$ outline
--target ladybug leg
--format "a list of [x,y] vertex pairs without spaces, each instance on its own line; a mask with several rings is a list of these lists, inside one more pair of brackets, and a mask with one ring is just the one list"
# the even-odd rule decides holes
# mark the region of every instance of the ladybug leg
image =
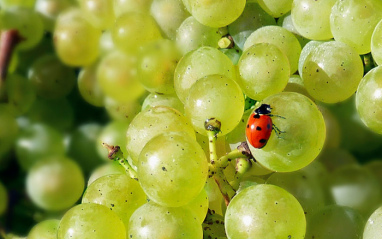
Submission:
[[281,131],[276,125],[272,124],[272,130],[274,130],[278,138],[282,138],[280,135],[283,133],[285,133],[285,131]]
[[284,117],[279,115],[269,114],[267,114],[271,117],[278,117],[283,119],[287,119]]

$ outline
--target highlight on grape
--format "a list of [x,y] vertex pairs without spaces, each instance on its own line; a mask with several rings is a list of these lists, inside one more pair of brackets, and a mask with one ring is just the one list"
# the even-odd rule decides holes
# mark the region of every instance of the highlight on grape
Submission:
[[129,0],[0,0],[0,239],[7,239],[319,239],[382,239],[382,0]]

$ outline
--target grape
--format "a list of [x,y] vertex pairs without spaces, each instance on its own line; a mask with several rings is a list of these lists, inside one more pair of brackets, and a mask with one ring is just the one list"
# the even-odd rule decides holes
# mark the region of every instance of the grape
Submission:
[[60,220],[55,219],[51,219],[49,220],[45,220],[35,225],[31,230],[28,235],[28,239],[57,239],[57,233]]
[[124,168],[118,163],[120,162],[113,161],[111,162],[107,162],[93,170],[90,176],[87,184],[88,186],[92,183],[99,178],[103,176],[115,174],[125,174],[126,172]]
[[109,0],[78,0],[80,5],[80,7],[85,16],[89,21],[92,25],[101,30],[109,29],[113,24],[115,19],[113,6],[113,2]]
[[261,238],[265,239],[270,238],[303,238],[305,234],[305,230],[306,224],[303,210],[298,202],[290,193],[279,187],[272,185],[259,184],[247,188],[234,197],[227,209],[225,216],[225,226],[227,235],[230,239],[253,238]]
[[272,117],[273,124],[281,131],[280,136],[275,132],[271,134],[270,138],[266,146],[261,149],[256,149],[250,146],[250,149],[256,161],[268,169],[280,172],[288,172],[300,169],[306,166],[315,159],[322,149],[325,139],[326,132],[324,120],[322,115],[315,104],[311,100],[305,96],[294,92],[283,92],[271,96],[263,100],[261,104],[269,104],[272,108],[272,114],[277,117]]
[[330,27],[335,40],[346,43],[354,49],[359,54],[365,54],[371,52],[371,40],[372,34],[377,24],[382,18],[382,2],[378,0],[368,0],[362,1],[346,0],[337,1],[332,8],[330,16]]
[[336,41],[330,41],[321,44],[311,51],[304,61],[302,72],[302,77],[304,81],[304,85],[311,96],[316,99],[326,103],[336,103],[345,100],[354,94],[363,75],[363,67],[362,62],[358,54],[350,47],[344,43]]
[[372,215],[368,218],[366,225],[364,229],[363,236],[362,238],[365,239],[374,239],[380,237],[380,236],[382,233],[381,229],[382,221],[382,207],[380,207],[374,211]]
[[290,73],[290,68],[287,56],[275,45],[267,43],[257,43],[243,52],[238,64],[238,82],[246,95],[255,100],[261,100],[269,96],[282,91],[287,84]]
[[196,239],[202,239],[203,235],[201,226],[197,219],[192,212],[185,208],[179,207],[164,207],[151,202],[149,202],[137,209],[131,217],[129,224],[129,229],[127,238],[141,239],[158,238]]
[[111,119],[118,121],[123,121],[127,123],[130,123],[136,115],[140,112],[141,106],[138,102],[134,101],[122,102],[115,101],[114,99],[107,97],[105,97],[104,104],[105,104],[105,108]]
[[298,75],[291,75],[289,79],[287,84],[283,91],[286,92],[295,92],[304,95],[314,101],[314,100],[309,94],[304,86],[303,81],[303,79]]
[[20,6],[25,7],[32,8],[36,1],[37,0],[0,0],[0,4],[2,8],[9,8],[13,6]]
[[125,13],[132,12],[139,12],[146,13],[149,11],[152,1],[153,0],[113,0],[114,10],[116,17],[118,17]]
[[324,148],[339,148],[341,140],[341,131],[338,119],[331,113],[329,109],[319,104],[319,108],[324,117],[326,128],[326,137],[325,141]]
[[321,162],[325,166],[327,170],[331,172],[343,166],[344,165],[354,164],[358,164],[357,159],[348,151],[344,149],[338,148],[329,148],[322,151],[322,153],[318,156],[317,160]]
[[32,84],[27,80],[29,79],[17,74],[7,75],[6,88],[8,99],[9,104],[13,107],[16,115],[21,115],[29,111],[36,98],[36,94],[33,89]]
[[100,107],[104,106],[104,95],[97,80],[96,73],[97,75],[98,64],[93,64],[91,65],[83,68],[80,72],[78,76],[78,80],[77,82],[79,91],[83,99],[90,104],[95,106]]
[[138,164],[137,163],[139,181],[143,189],[150,199],[161,205],[171,207],[177,207],[185,205],[189,203],[196,198],[203,188],[207,177],[208,169],[207,160],[203,150],[194,138],[190,137],[186,132],[165,132],[153,138],[145,145],[140,154]]
[[19,127],[15,118],[12,113],[12,109],[8,105],[4,104],[0,104],[0,159],[12,148],[13,144],[14,144],[19,132]]
[[58,1],[54,0],[36,0],[35,9],[35,11],[39,13],[43,21],[44,27],[44,29],[50,32],[53,32],[55,23],[58,16],[60,14],[71,7],[73,7],[76,5],[70,0],[62,0]]
[[90,203],[86,203],[75,206],[65,213],[60,223],[57,235],[57,239],[106,239],[104,238],[113,239],[125,239],[126,237],[125,227],[121,219],[107,207],[102,205]]
[[123,155],[127,156],[125,147],[126,143],[126,137],[125,132],[127,131],[129,124],[128,122],[120,121],[110,121],[101,131],[98,135],[95,144],[96,142],[96,150],[98,154],[101,158],[106,160],[108,157],[108,153],[107,149],[103,146],[103,143],[114,146],[120,146],[120,150],[125,154]]
[[219,187],[214,179],[215,178],[210,177],[212,178],[207,178],[207,180],[204,189],[206,191],[208,198],[208,208],[214,213],[221,215],[223,215],[222,208],[223,197],[220,191]]
[[146,110],[152,107],[159,106],[165,106],[173,108],[177,110],[182,113],[184,113],[184,106],[183,104],[176,95],[165,95],[161,94],[151,93],[145,99],[142,105],[142,111]]
[[373,58],[373,59],[378,65],[382,65],[382,46],[380,42],[380,40],[382,37],[382,18],[381,20],[377,25],[374,30],[372,34],[371,41],[371,51]]
[[234,65],[237,65],[242,54],[242,53],[243,52],[238,49],[234,47],[235,48],[225,49],[220,49],[220,51],[224,53],[227,57],[228,56],[231,61]]
[[209,206],[209,201],[208,196],[206,190],[202,189],[202,190],[196,198],[189,203],[184,206],[183,207],[187,208],[194,213],[197,218],[199,223],[202,224],[206,216]]
[[304,47],[308,42],[309,44],[310,40],[302,36],[301,35],[296,29],[293,23],[291,12],[288,12],[277,20],[277,25],[278,25],[286,29],[292,33],[293,33],[300,43],[301,47]]
[[5,213],[6,209],[7,211],[8,199],[8,194],[6,189],[4,185],[0,182],[0,216]]
[[100,39],[99,43],[100,53],[101,56],[105,55],[110,52],[116,49],[116,48],[113,41],[112,36],[110,31],[104,31],[101,36]]
[[84,66],[89,65],[97,59],[99,51],[98,43],[101,35],[101,31],[93,27],[87,20],[81,11],[77,8],[73,8],[60,14],[56,21],[54,33],[54,41],[57,54],[61,61],[70,66]]
[[306,59],[311,52],[324,42],[325,41],[310,41],[304,46],[301,52],[298,63],[298,71],[300,76],[303,77],[303,66],[306,60]]
[[36,205],[46,210],[53,211],[57,211],[70,208],[81,196],[84,188],[84,176],[79,166],[72,160],[63,156],[52,156],[45,159],[41,159],[32,166],[28,172],[26,183],[26,188],[29,196]]
[[275,18],[278,18],[282,16],[291,10],[291,8],[293,0],[284,0],[280,1],[276,0],[258,0],[258,2],[263,9],[268,13]]
[[193,129],[189,120],[180,113],[174,109],[168,107],[162,106],[158,106],[145,110],[138,114],[130,124],[126,134],[127,140],[126,148],[133,161],[135,165],[137,165],[139,156],[143,148],[148,141],[154,137],[164,132],[183,131],[193,138],[195,138],[195,134]]
[[373,159],[365,164],[364,167],[369,171],[376,177],[379,182],[380,185],[382,185],[382,161],[379,159]]
[[205,122],[211,119],[215,119],[219,121],[221,125],[219,135],[222,136],[232,131],[239,123],[243,114],[244,108],[244,100],[242,92],[238,84],[231,79],[223,75],[209,75],[195,82],[190,89],[185,105],[185,114],[191,121],[195,131],[203,135],[207,135],[207,132],[205,128]]
[[226,140],[230,145],[232,147],[231,145],[239,143],[246,141],[245,130],[247,122],[247,120],[250,115],[252,110],[248,110],[243,113],[242,118],[239,123],[231,132],[226,135]]
[[98,179],[89,185],[82,199],[82,203],[94,203],[103,205],[109,208],[116,213],[123,222],[127,231],[128,230],[129,220],[134,211],[141,206],[146,203],[146,196],[142,189],[137,181],[131,178],[126,174],[113,174],[104,176]]
[[185,55],[179,62],[175,70],[174,77],[174,87],[177,95],[182,102],[186,104],[186,99],[188,95],[189,90],[194,83],[199,79],[205,76],[215,74],[220,74],[225,76],[234,80],[236,79],[236,74],[235,69],[230,59],[217,49],[210,47],[201,47],[196,50],[190,52]]

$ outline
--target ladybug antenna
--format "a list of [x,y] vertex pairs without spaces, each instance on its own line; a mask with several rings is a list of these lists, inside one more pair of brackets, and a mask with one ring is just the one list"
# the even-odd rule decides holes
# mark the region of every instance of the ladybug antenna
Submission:
[[255,108],[255,113],[258,114],[265,115],[269,115],[271,113],[271,109],[272,109],[269,104],[263,104],[261,105],[256,110]]

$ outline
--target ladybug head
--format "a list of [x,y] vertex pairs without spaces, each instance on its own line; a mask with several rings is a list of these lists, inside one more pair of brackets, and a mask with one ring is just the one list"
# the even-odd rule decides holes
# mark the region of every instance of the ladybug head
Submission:
[[271,113],[271,109],[270,105],[266,104],[262,104],[261,106],[254,110],[256,111],[254,111],[256,114],[267,115]]

